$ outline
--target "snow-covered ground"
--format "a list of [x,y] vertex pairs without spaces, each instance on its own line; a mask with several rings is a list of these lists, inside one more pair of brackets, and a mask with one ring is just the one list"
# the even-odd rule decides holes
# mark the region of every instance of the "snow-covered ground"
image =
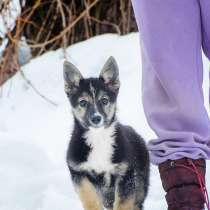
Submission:
[[[25,75],[40,92],[58,105],[55,106],[45,100],[36,93],[27,83],[19,73],[17,74],[1,88],[0,92],[1,96],[0,101],[0,210],[83,210],[71,183],[65,160],[65,153],[69,139],[72,126],[72,117],[69,103],[64,93],[62,67],[63,58],[62,51],[59,50],[55,52],[50,52],[38,58],[33,60],[22,68]],[[122,84],[119,97],[118,105],[118,117],[123,123],[132,125],[147,141],[155,135],[148,126],[143,111],[140,92],[141,82],[140,68],[141,64],[139,48],[138,33],[133,33],[122,37],[109,34],[96,37],[72,46],[68,50],[68,55],[71,60],[82,72],[84,76],[97,76],[99,73],[106,59],[111,55],[115,57],[120,67],[120,78]],[[166,209],[166,205],[164,199],[164,194],[156,167],[151,166],[151,181],[149,193],[145,203],[145,210],[149,210],[153,209],[160,210]],[[206,105],[208,108],[208,75],[207,71],[208,63],[204,58],[205,66],[205,77],[204,86]],[[207,170],[207,177],[210,177],[210,164],[208,161]],[[207,179],[208,187],[210,190],[210,180]]]

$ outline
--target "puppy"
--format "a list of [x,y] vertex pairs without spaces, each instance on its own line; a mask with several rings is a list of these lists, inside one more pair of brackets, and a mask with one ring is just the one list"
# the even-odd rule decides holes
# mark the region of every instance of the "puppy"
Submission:
[[147,194],[149,181],[149,156],[143,139],[131,127],[120,124],[117,119],[116,114],[116,108],[117,98],[120,86],[118,66],[114,58],[110,57],[105,64],[100,74],[99,78],[91,78],[85,79],[74,65],[66,61],[64,63],[64,71],[65,91],[70,102],[74,118],[74,126],[67,153],[67,162],[73,183],[85,210],[102,210],[104,206],[109,210],[142,210],[144,201]]

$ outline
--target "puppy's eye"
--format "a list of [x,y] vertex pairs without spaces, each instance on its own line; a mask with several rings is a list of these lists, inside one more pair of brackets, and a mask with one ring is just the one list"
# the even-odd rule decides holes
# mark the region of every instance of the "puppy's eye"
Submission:
[[109,103],[109,99],[105,97],[104,96],[101,100],[101,101],[103,105],[107,105]]
[[86,108],[85,107],[87,106],[88,102],[87,101],[83,99],[84,100],[80,100],[79,103],[80,107]]

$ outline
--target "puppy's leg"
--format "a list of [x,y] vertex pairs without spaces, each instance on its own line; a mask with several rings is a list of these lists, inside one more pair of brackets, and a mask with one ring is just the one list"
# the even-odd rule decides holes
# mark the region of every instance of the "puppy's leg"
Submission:
[[128,170],[126,173],[123,177],[121,177],[116,187],[115,195],[114,210],[134,210],[135,206],[136,198],[135,190],[134,175],[133,171]]
[[140,209],[135,209],[135,197],[134,195],[130,195],[129,197],[125,199],[124,197],[123,199],[118,195],[120,194],[116,194],[114,206],[114,210],[138,210]]
[[75,186],[75,187],[78,194],[85,210],[102,210],[102,204],[101,199],[98,194],[94,186],[93,185],[88,179],[84,178]]

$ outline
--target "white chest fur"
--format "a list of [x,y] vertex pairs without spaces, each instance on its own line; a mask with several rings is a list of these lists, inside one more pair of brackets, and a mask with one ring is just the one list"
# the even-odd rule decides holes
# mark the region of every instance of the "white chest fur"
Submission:
[[98,129],[92,128],[86,132],[84,136],[86,139],[86,143],[91,147],[91,151],[86,162],[80,165],[80,168],[87,170],[93,170],[97,173],[106,172],[111,172],[115,169],[115,165],[111,161],[114,150],[113,148],[114,140],[115,124],[114,124],[108,128],[96,128]]

